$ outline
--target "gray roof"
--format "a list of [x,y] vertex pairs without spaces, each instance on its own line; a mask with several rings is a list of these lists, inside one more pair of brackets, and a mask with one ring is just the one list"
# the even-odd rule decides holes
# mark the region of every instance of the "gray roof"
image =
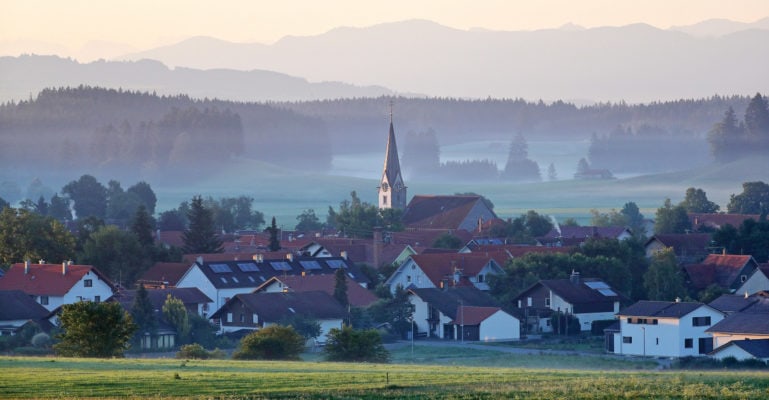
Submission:
[[457,309],[461,302],[462,306],[491,307],[500,307],[500,304],[492,297],[488,294],[474,287],[455,287],[446,289],[430,288],[417,288],[409,289],[409,291],[437,309],[446,316],[453,319],[456,318]]
[[31,296],[19,290],[2,290],[0,293],[0,321],[29,320],[40,320],[45,318],[49,315],[49,311],[41,305],[36,302]]
[[764,315],[753,313],[735,313],[717,323],[706,330],[706,332],[717,333],[746,334],[752,334],[769,335],[769,315]]
[[302,315],[316,319],[341,319],[347,317],[347,309],[329,294],[321,291],[310,291],[306,292],[279,292],[267,293],[261,292],[236,295],[210,317],[213,319],[220,318],[235,304],[240,303],[251,312],[257,314],[262,321],[271,322],[279,322],[294,315]]
[[293,257],[293,259],[282,258],[278,259],[266,259],[262,261],[246,260],[216,261],[195,263],[217,289],[238,288],[255,288],[261,285],[273,276],[296,275],[312,275],[333,274],[340,268],[344,269],[349,278],[360,284],[368,284],[369,280],[354,263],[342,257]]
[[769,298],[767,298],[765,293],[761,292],[746,297],[743,295],[729,294],[725,294],[712,301],[709,305],[714,308],[725,313],[734,313],[738,312],[745,313],[765,313],[769,314]]
[[675,302],[653,301],[648,301],[642,300],[626,308],[617,314],[623,316],[653,317],[666,318],[680,318],[690,313],[703,306],[708,306],[703,303],[695,302]]
[[737,346],[751,355],[756,358],[769,358],[769,339],[746,339],[744,340],[733,340],[721,346],[709,354],[712,355],[730,346]]

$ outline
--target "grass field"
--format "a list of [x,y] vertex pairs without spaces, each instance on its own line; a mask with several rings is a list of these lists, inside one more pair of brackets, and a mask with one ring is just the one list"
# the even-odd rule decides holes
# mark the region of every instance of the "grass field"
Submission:
[[130,359],[98,360],[51,358],[16,358],[0,357],[0,398],[186,398],[205,399],[212,398],[233,399],[250,398],[357,399],[470,399],[512,398],[557,399],[675,398],[686,399],[756,399],[769,397],[769,373],[755,372],[682,372],[558,370],[547,369],[391,364],[356,364],[309,362],[197,361],[162,359]]

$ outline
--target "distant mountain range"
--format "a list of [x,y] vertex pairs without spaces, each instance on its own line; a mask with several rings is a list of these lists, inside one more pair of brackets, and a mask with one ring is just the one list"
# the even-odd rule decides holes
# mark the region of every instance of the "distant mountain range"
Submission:
[[[587,29],[570,23],[556,29],[521,31],[459,30],[422,20],[387,23],[364,28],[338,28],[317,36],[285,37],[274,44],[234,43],[208,37],[196,37],[171,45],[117,57],[114,61],[79,62],[53,56],[0,57],[0,101],[24,99],[47,87],[89,85],[176,94],[241,101],[295,101],[378,96],[391,94],[467,98],[521,98],[529,100],[563,100],[579,104],[624,100],[632,103],[738,94],[769,93],[769,45],[769,17],[750,24],[717,19],[665,30],[642,24]],[[1,42],[0,51],[8,47]]]
[[207,37],[195,37],[173,45],[122,56],[121,60],[155,59],[167,65],[202,69],[271,70],[305,78],[311,81],[340,81],[362,86],[381,85],[399,92],[423,93],[430,96],[515,98],[611,101],[625,100],[635,102],[701,97],[717,94],[747,94],[769,90],[766,72],[769,68],[769,18],[748,24],[715,19],[694,25],[663,30],[643,24],[585,29],[571,24],[559,29],[520,31],[459,30],[422,20],[389,23],[363,28],[337,28],[320,35],[303,37],[286,37],[272,45],[232,43]]
[[304,79],[275,72],[258,70],[242,71],[219,69],[204,70],[181,67],[170,69],[158,61],[144,59],[133,62],[98,61],[82,64],[76,61],[55,56],[24,55],[17,57],[0,57],[0,101],[23,100],[35,95],[44,88],[86,85],[152,92],[162,95],[186,94],[194,98],[216,98],[237,101],[289,101],[362,97],[374,97],[393,94],[389,89],[376,86],[359,86],[338,82],[309,82]]

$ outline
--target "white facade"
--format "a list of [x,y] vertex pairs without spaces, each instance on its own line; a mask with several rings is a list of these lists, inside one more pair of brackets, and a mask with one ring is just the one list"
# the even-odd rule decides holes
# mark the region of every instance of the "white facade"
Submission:
[[[631,355],[668,357],[702,356],[716,347],[712,337],[706,330],[723,319],[724,315],[720,312],[704,304],[695,310],[679,318],[666,318],[650,316],[632,316],[619,314],[620,320],[620,332],[614,335],[614,350],[616,354]],[[695,318],[703,318],[709,318],[709,323],[699,322],[695,325]],[[637,323],[638,319],[644,319],[646,323]],[[627,322],[630,317],[634,322]]]
[[214,301],[207,306],[202,305],[201,310],[208,308],[207,314],[211,314],[223,306],[227,300],[238,294],[243,294],[252,292],[256,288],[256,284],[253,288],[217,289],[202,271],[199,265],[193,264],[177,283],[177,287],[182,288],[197,288],[207,296]]
[[[328,339],[328,334],[333,328],[342,329],[343,319],[321,319],[316,321],[320,324],[321,331],[316,342],[325,343]],[[225,325],[221,325],[221,332],[226,333],[238,331],[243,329],[247,329],[257,331],[259,328],[252,326]],[[278,323],[276,322],[271,322],[263,321],[263,327],[265,328]],[[252,318],[258,319],[258,316]]]
[[[590,331],[592,328],[592,324],[594,321],[614,319],[619,310],[620,305],[619,301],[614,301],[614,308],[612,311],[589,313],[574,313],[573,305],[562,298],[552,291],[550,291],[550,299],[551,309],[555,311],[561,311],[572,315],[578,319],[580,323],[580,331]],[[546,327],[548,331],[552,331],[552,327],[549,323]]]
[[395,293],[396,289],[399,285],[404,288],[407,288],[412,286],[416,288],[437,288],[417,264],[410,257],[400,266],[386,282],[387,285],[389,285],[391,293]]
[[755,270],[753,274],[745,280],[739,288],[735,290],[734,294],[742,294],[746,293],[750,295],[754,294],[760,291],[769,291],[769,278],[764,274],[760,268]]
[[[714,348],[717,348],[735,340],[747,340],[745,339],[754,340],[769,339],[769,335],[763,334],[741,334],[731,333],[711,332],[713,339]],[[757,314],[756,317],[761,318],[766,318],[766,315]]]
[[[452,318],[445,315],[438,310],[434,310],[434,322],[428,322],[430,311],[430,306],[418,296],[411,294],[409,296],[410,301],[414,306],[413,319],[417,333],[428,333],[426,335],[441,338],[447,338],[447,333],[444,327],[452,322]],[[448,334],[452,339],[456,336],[452,327],[452,331],[448,332]],[[434,324],[431,330],[431,323]]]
[[480,341],[492,341],[515,340],[520,339],[520,322],[518,319],[502,310],[499,310],[484,320],[480,325]]
[[52,311],[66,304],[72,304],[81,301],[93,301],[98,302],[105,301],[113,295],[112,287],[91,270],[88,272],[79,280],[62,296],[41,295],[36,297],[36,301],[48,310]]
[[[733,357],[739,361],[742,361],[756,359],[754,356],[736,345],[732,344],[724,347],[725,348],[718,349],[711,354],[711,357],[716,358],[714,359],[722,360],[728,357]],[[765,361],[769,360],[769,358],[759,358],[760,360]]]

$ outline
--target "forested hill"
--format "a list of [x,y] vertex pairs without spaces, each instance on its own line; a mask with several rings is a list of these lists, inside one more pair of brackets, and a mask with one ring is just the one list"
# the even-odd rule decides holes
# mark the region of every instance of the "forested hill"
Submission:
[[[291,111],[262,104],[209,100],[196,100],[186,96],[162,96],[146,93],[80,86],[76,88],[45,89],[31,100],[0,105],[0,170],[83,171],[98,173],[112,173],[116,176],[136,175],[173,177],[196,176],[227,167],[233,157],[244,156],[278,164],[326,169],[331,163],[331,150],[324,124],[320,119],[303,116]],[[309,151],[303,154],[297,151],[297,143],[303,143]]]
[[[652,128],[657,132],[664,131],[665,135],[704,142],[708,131],[722,118],[726,110],[731,106],[740,116],[744,111],[752,94],[747,92],[744,96],[715,96],[705,99],[693,99],[632,105],[623,103],[579,106],[563,102],[546,103],[512,99],[467,100],[440,98],[395,98],[394,105],[396,132],[403,134],[409,131],[420,132],[432,129],[436,131],[441,145],[481,140],[500,140],[509,142],[518,133],[530,140],[588,140],[593,134],[608,135],[618,127],[636,129],[643,127]],[[325,122],[335,146],[346,151],[373,150],[382,141],[372,141],[366,133],[376,132],[381,136],[386,127],[390,97],[379,97],[305,102],[279,103],[274,105],[302,114],[319,118]]]

